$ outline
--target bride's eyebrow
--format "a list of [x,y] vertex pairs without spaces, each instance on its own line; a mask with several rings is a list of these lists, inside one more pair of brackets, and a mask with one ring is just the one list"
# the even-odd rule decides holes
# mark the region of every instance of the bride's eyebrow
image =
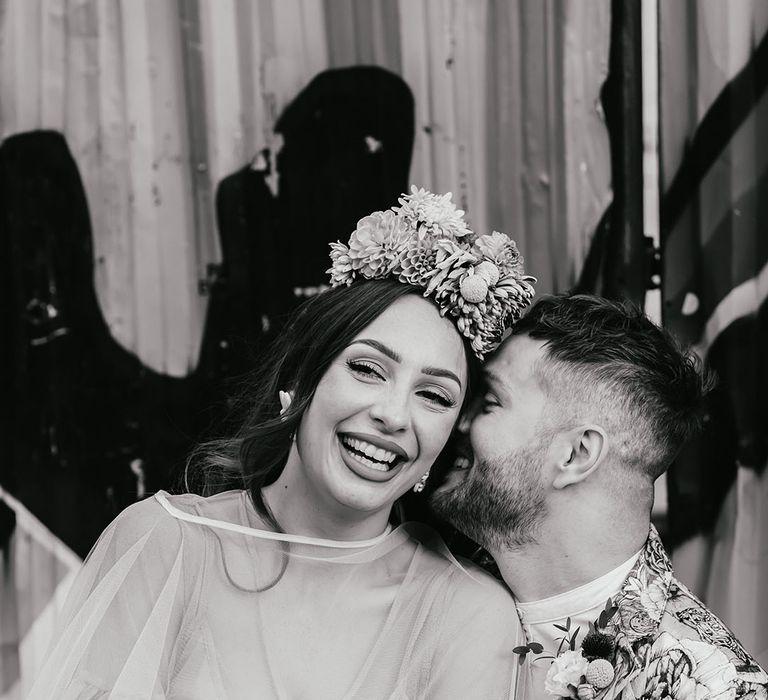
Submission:
[[430,367],[425,367],[427,368],[422,368],[421,372],[427,375],[446,378],[451,379],[457,383],[460,389],[462,387],[462,383],[456,375],[456,374],[446,369]]
[[[363,338],[351,341],[350,346],[356,344],[363,344],[374,348],[397,363],[402,362],[402,357],[395,351],[377,340],[372,339]],[[461,388],[462,383],[455,373],[443,368],[429,367],[421,368],[421,372],[426,375],[451,379]]]
[[396,352],[382,343],[373,339],[364,339],[356,339],[350,343],[350,346],[356,344],[364,344],[374,348],[397,363],[400,363],[402,360],[401,356]]

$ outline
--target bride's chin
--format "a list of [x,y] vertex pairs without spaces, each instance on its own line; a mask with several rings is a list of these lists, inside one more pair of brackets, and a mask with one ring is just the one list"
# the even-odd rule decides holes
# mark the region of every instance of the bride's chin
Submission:
[[391,509],[396,499],[392,497],[389,493],[376,493],[377,489],[383,491],[380,484],[376,484],[372,487],[352,487],[343,489],[343,491],[337,495],[337,500],[347,508],[357,512],[362,516],[375,514],[384,508]]
[[346,508],[357,512],[360,516],[373,515],[384,509],[391,510],[398,498],[409,490],[403,486],[399,479],[387,482],[377,482],[367,481],[353,475],[351,479],[345,479],[341,482],[336,484],[335,493],[335,499]]

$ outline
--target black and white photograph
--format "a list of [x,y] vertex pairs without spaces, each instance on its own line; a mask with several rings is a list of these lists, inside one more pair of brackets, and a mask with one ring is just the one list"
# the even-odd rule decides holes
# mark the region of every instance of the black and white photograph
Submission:
[[768,700],[768,30],[768,0],[0,0],[0,700]]

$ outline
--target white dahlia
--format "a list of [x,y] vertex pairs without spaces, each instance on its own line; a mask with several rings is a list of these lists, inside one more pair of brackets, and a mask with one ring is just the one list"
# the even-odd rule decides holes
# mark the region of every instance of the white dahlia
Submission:
[[393,211],[378,211],[359,220],[355,230],[350,237],[348,254],[354,271],[368,279],[381,278],[387,276],[392,270],[408,237],[408,232]]
[[421,241],[414,239],[402,250],[397,264],[393,271],[397,276],[399,281],[416,286],[427,286],[434,270],[437,252],[431,243]]
[[400,206],[392,209],[411,226],[413,226],[420,238],[427,237],[457,239],[472,234],[463,218],[465,211],[457,209],[452,200],[452,193],[437,195],[422,189],[412,186],[410,194],[401,196],[398,201]]
[[522,274],[522,259],[514,242],[504,233],[495,231],[490,234],[479,236],[474,242],[472,251],[479,259],[491,261],[499,268],[503,276],[513,273]]
[[352,266],[352,262],[349,256],[349,250],[347,246],[339,242],[330,243],[331,250],[330,255],[332,266],[325,272],[331,276],[331,286],[350,285],[355,277]]

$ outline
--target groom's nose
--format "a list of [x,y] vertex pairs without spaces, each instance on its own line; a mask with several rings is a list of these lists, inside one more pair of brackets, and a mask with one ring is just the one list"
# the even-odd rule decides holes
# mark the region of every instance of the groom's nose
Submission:
[[483,402],[482,394],[479,394],[471,400],[460,417],[456,429],[458,433],[465,435],[469,435],[472,422],[481,410]]

